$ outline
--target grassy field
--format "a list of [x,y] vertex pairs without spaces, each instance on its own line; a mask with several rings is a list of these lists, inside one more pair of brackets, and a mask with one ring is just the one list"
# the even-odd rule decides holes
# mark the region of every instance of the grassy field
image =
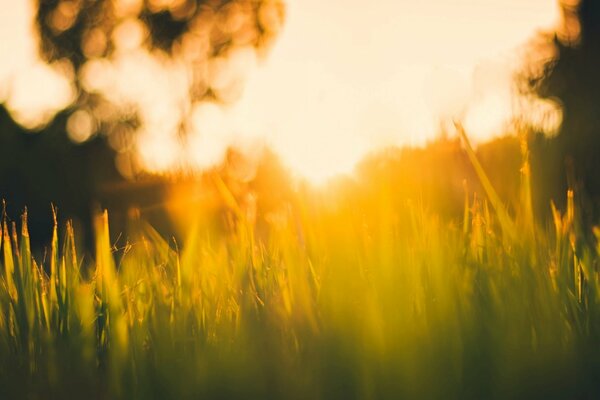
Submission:
[[26,221],[15,225],[3,220],[0,289],[0,399],[94,398],[345,399],[407,398],[440,399],[530,398],[585,399],[600,398],[600,298],[596,241],[579,224],[575,195],[569,191],[567,210],[555,211],[553,223],[535,222],[531,208],[527,159],[523,165],[521,202],[514,213],[508,213],[466,142],[466,149],[487,193],[487,200],[465,195],[464,218],[448,221],[430,213],[427,205],[414,200],[393,205],[385,191],[354,196],[312,193],[300,195],[298,202],[270,216],[268,229],[257,229],[253,215],[238,205],[223,184],[220,189],[232,219],[231,229],[218,233],[199,220],[179,247],[139,219],[131,220],[126,247],[115,250],[110,241],[106,213],[97,216],[95,260],[79,255],[72,227],[55,227],[51,245],[43,259],[32,258]]

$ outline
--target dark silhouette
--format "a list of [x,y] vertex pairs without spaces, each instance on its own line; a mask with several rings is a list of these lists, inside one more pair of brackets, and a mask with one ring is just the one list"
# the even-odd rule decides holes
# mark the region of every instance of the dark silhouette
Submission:
[[580,0],[579,5],[569,5],[570,2],[561,2],[564,18],[564,24],[561,34],[550,36],[548,44],[555,49],[555,58],[546,63],[540,74],[530,76],[530,85],[540,97],[559,100],[563,110],[563,120],[558,137],[551,139],[545,139],[539,135],[532,141],[533,169],[536,174],[535,180],[540,187],[541,197],[549,195],[560,203],[568,186],[574,189],[580,196],[586,217],[597,221],[600,201],[600,123],[600,2],[593,0]]
[[91,240],[91,212],[94,199],[99,199],[99,189],[103,183],[122,180],[114,165],[113,152],[101,137],[97,137],[81,145],[72,144],[64,133],[64,124],[68,111],[58,114],[52,123],[39,132],[28,132],[13,121],[5,108],[0,106],[0,198],[5,199],[7,216],[14,219],[21,215],[26,206],[28,210],[29,226],[35,247],[49,242],[53,222],[52,217],[51,204],[57,205],[60,221],[72,218],[87,241]]
[[[141,45],[147,50],[169,56],[175,56],[182,52],[182,42],[193,36],[204,35],[206,51],[188,59],[193,78],[189,88],[191,101],[223,101],[195,68],[213,57],[227,57],[230,51],[238,47],[254,47],[258,53],[266,50],[277,34],[284,17],[284,6],[278,1],[214,0],[190,0],[166,2],[142,1],[139,6],[122,10],[112,0],[38,0],[35,21],[40,37],[40,53],[47,62],[59,60],[70,63],[74,71],[73,77],[78,96],[73,105],[57,114],[48,125],[31,132],[18,125],[4,106],[0,105],[0,199],[6,199],[7,216],[16,220],[27,206],[29,226],[38,247],[48,242],[52,224],[51,203],[57,207],[59,219],[73,219],[79,224],[89,248],[91,243],[91,216],[96,208],[109,207],[118,232],[129,207],[161,203],[164,199],[165,179],[142,178],[140,182],[130,182],[121,177],[114,165],[115,152],[107,139],[114,133],[134,135],[139,122],[135,111],[113,108],[112,119],[96,119],[97,133],[86,142],[78,145],[71,142],[66,133],[66,122],[73,112],[85,108],[93,114],[97,106],[107,106],[108,101],[99,93],[86,91],[80,80],[80,72],[88,60],[102,58],[111,59],[116,51],[110,38],[121,23],[127,19],[141,21],[147,33]],[[182,136],[186,133],[182,122]]]
[[[160,50],[172,55],[181,51],[181,43],[185,36],[205,36],[209,46],[205,54],[199,54],[192,62],[203,62],[202,57],[226,56],[229,51],[236,47],[251,46],[261,50],[269,46],[276,36],[284,17],[284,6],[280,1],[252,0],[200,0],[156,1],[148,0],[141,2],[139,7],[129,7],[122,10],[112,0],[38,0],[36,23],[41,39],[41,53],[48,62],[68,58],[77,73],[87,60],[99,57],[111,57],[115,50],[110,38],[120,23],[128,19],[138,20],[145,26],[147,33],[144,42],[145,47],[152,50]],[[199,75],[194,77],[196,86],[191,89],[195,99],[214,96],[209,87],[198,90],[201,83]]]

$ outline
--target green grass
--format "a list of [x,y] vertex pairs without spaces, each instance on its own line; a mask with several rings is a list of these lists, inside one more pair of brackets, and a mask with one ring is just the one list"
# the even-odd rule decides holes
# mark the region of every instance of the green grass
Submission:
[[285,207],[270,217],[268,229],[257,229],[253,216],[239,206],[221,181],[218,185],[235,223],[230,230],[219,233],[199,219],[179,249],[138,218],[131,221],[126,247],[116,252],[110,242],[106,212],[97,217],[95,262],[78,255],[72,226],[55,227],[52,242],[43,260],[32,258],[25,214],[19,234],[15,225],[3,220],[0,289],[0,399],[86,398],[167,398],[398,399],[533,398],[584,399],[600,397],[600,307],[597,247],[580,228],[572,191],[566,212],[554,211],[554,222],[546,225],[535,221],[531,211],[526,150],[522,200],[515,217],[507,212],[473,155],[474,164],[492,203],[468,196],[462,221],[441,220],[415,201],[392,205],[386,192],[302,192],[293,206]]

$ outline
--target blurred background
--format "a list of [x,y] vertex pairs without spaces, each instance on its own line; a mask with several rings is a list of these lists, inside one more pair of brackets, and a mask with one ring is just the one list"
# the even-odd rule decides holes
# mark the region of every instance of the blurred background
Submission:
[[60,220],[74,219],[85,242],[91,243],[91,215],[102,207],[109,209],[116,240],[130,215],[142,215],[167,235],[183,236],[191,209],[215,225],[224,225],[228,207],[222,193],[222,182],[238,203],[265,221],[279,208],[293,206],[295,193],[305,190],[329,190],[355,195],[359,193],[387,194],[396,203],[412,197],[450,219],[462,215],[465,196],[481,190],[452,125],[461,120],[494,184],[508,205],[517,200],[524,154],[530,157],[535,211],[542,218],[550,212],[550,200],[562,206],[567,188],[575,188],[589,226],[597,221],[600,191],[599,122],[600,3],[589,0],[467,0],[418,2],[414,1],[308,0],[1,0],[0,21],[0,198],[5,199],[8,216],[16,219],[27,205],[31,236],[40,247],[49,241],[52,223],[51,203],[57,207]]

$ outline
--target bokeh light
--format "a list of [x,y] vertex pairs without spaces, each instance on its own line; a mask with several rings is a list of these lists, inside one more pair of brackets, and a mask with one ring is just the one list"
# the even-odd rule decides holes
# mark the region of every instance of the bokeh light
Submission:
[[[520,118],[552,134],[561,123],[559,104],[521,95],[515,80],[524,47],[538,31],[558,29],[561,40],[571,42],[577,39],[576,22],[553,0],[430,1],[426,3],[384,0],[373,4],[358,0],[289,0],[285,6],[277,0],[251,1],[235,1],[217,9],[188,0],[115,0],[110,3],[111,18],[99,18],[81,37],[82,61],[76,69],[65,57],[46,64],[38,54],[39,37],[33,30],[33,6],[26,1],[10,6],[6,0],[0,28],[2,39],[0,71],[1,94],[14,118],[29,129],[39,127],[76,100],[75,73],[86,95],[77,101],[86,109],[75,112],[69,119],[65,130],[76,143],[84,142],[98,132],[108,135],[111,146],[119,153],[117,167],[131,177],[141,168],[155,172],[186,168],[205,168],[222,159],[228,146],[261,142],[273,148],[295,172],[318,181],[349,170],[367,153],[387,145],[420,145],[434,138],[449,121],[459,118],[476,141],[506,133],[511,120]],[[44,21],[56,35],[71,29],[87,2],[61,0]],[[170,43],[156,35],[165,12],[173,23],[186,23],[188,29]],[[132,119],[136,122],[123,129],[121,122]],[[152,14],[143,14],[145,5]]]

